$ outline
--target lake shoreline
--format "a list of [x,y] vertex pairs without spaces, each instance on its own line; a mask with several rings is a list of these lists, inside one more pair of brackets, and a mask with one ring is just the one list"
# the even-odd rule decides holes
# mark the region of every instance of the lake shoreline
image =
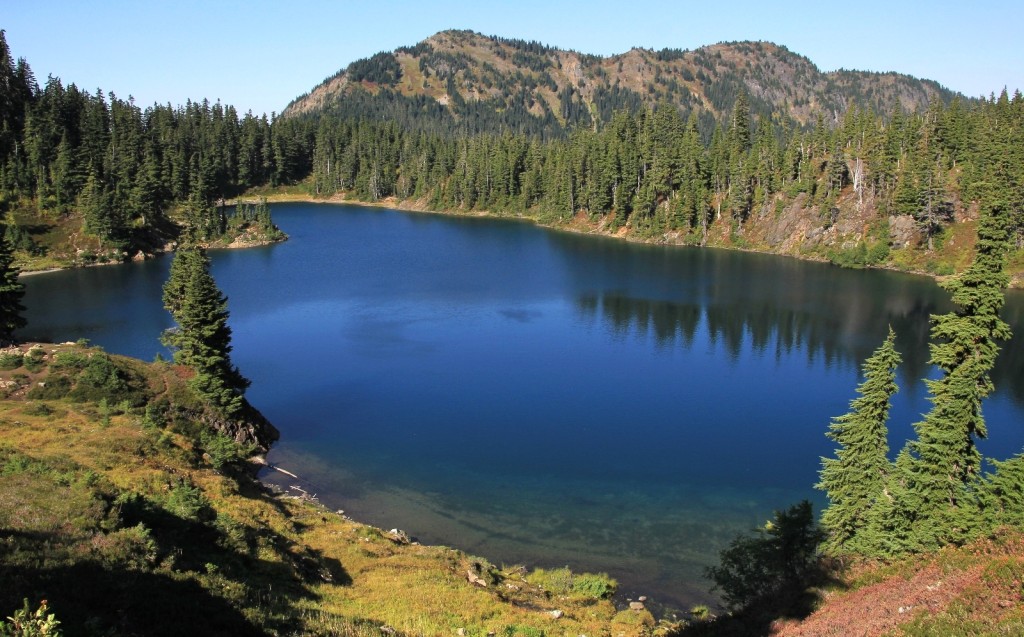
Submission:
[[[625,570],[683,582],[735,532],[758,525],[769,511],[801,498],[818,465],[800,462],[798,479],[786,478],[778,462],[759,448],[739,452],[706,430],[694,437],[702,422],[715,421],[730,440],[754,438],[768,426],[762,403],[746,417],[733,396],[736,384],[760,388],[791,360],[800,376],[771,394],[773,402],[812,376],[824,383],[802,417],[782,413],[777,420],[802,433],[788,455],[814,459],[827,454],[822,425],[845,407],[856,378],[844,378],[895,318],[898,330],[912,338],[942,292],[926,279],[847,270],[722,250],[692,251],[654,249],[517,223],[459,221],[370,210],[377,206],[343,209],[296,203],[278,208],[295,241],[267,250],[221,252],[217,280],[230,297],[238,365],[254,382],[249,398],[286,432],[267,460],[310,482],[277,475],[267,481],[297,485],[327,504],[382,529],[403,528],[427,541],[513,562],[561,568],[567,559],[582,571],[616,571],[604,561],[628,557]],[[110,281],[112,316],[89,316],[78,303],[72,314],[84,330],[128,314],[129,290],[136,290],[162,328],[167,318],[153,292],[166,277],[167,258],[69,278],[90,301],[101,291],[86,292],[85,280]],[[747,454],[739,472],[712,458],[712,449]],[[314,439],[314,450],[345,452],[321,454],[311,468],[287,453],[307,448]],[[658,588],[628,583],[629,594],[662,597]],[[737,426],[704,410],[728,404]],[[54,299],[66,299],[71,285],[54,276]],[[567,353],[535,369],[539,353],[562,350]],[[407,486],[423,484],[425,497],[406,499]],[[146,359],[153,329],[139,330]],[[695,417],[679,417],[680,404],[695,405]],[[751,437],[738,433],[750,422],[761,423]],[[641,394],[622,382],[643,377]],[[704,383],[718,370],[730,381]],[[579,369],[561,368],[569,360],[584,360]],[[576,397],[550,410],[556,396]],[[323,468],[340,469],[340,480],[327,476]],[[648,555],[655,568],[634,568]],[[450,528],[464,520],[475,523],[453,533]],[[522,443],[530,432],[542,435],[536,443]],[[643,465],[645,474],[634,476],[626,469]],[[915,299],[895,307],[889,298]],[[423,466],[407,462],[408,449]],[[386,490],[390,480],[403,491]]]
[[[725,244],[699,245],[669,239],[667,234],[659,238],[632,237],[623,227],[614,233],[603,231],[604,221],[594,224],[578,215],[571,220],[554,223],[543,221],[533,216],[517,214],[511,215],[482,210],[439,210],[431,208],[421,200],[401,199],[390,197],[374,202],[348,198],[344,193],[321,197],[304,193],[288,192],[276,193],[272,192],[253,196],[244,195],[224,200],[224,205],[232,206],[241,203],[254,203],[262,199],[269,203],[302,203],[336,205],[346,205],[450,217],[502,219],[527,223],[553,231],[588,236],[603,237],[643,245],[674,247],[698,247],[790,258],[802,261],[827,264],[833,263],[820,255],[796,254]],[[20,270],[20,276],[48,273],[71,269],[123,264],[135,261],[137,257],[127,257],[121,260],[50,267],[34,270]],[[867,269],[882,270],[930,278],[940,283],[954,275],[944,275],[913,269],[901,268],[894,265],[866,265],[846,269]],[[276,240],[234,242],[226,245],[205,245],[205,249],[244,249],[267,246],[287,241],[286,237]],[[176,246],[165,247],[146,254],[142,258],[149,259],[174,252]],[[1008,290],[1024,290],[1024,278],[1011,276]]]
[[[606,575],[607,569],[591,569],[585,565],[573,564],[572,550],[568,550],[548,560],[532,559],[507,561],[492,552],[471,548],[476,543],[434,536],[423,538],[421,529],[415,527],[416,511],[407,519],[398,514],[394,519],[383,522],[350,510],[351,502],[340,492],[308,476],[302,465],[289,463],[286,468],[268,459],[269,453],[261,458],[251,460],[253,478],[270,493],[305,502],[340,516],[345,520],[376,529],[386,536],[408,538],[412,543],[451,549],[497,564],[512,565],[527,570],[567,568],[575,575],[597,574]],[[666,620],[683,615],[693,606],[706,605],[720,612],[725,610],[720,599],[705,587],[694,584],[677,590],[662,589],[655,583],[646,583],[656,567],[635,572],[633,577],[623,577],[623,573],[611,573],[619,583],[617,591],[609,598],[619,610],[628,609],[631,602],[642,599],[645,607],[656,620]],[[387,490],[394,500],[423,504],[418,500],[406,500],[411,495],[400,487]],[[393,506],[386,511],[405,511],[402,505]]]
[[[173,254],[179,246],[180,235],[170,237],[161,245],[144,250],[140,249],[133,255],[126,251],[115,250],[105,253],[99,258],[87,260],[76,257],[65,260],[59,259],[47,260],[34,266],[32,261],[16,265],[19,277],[79,269],[112,266],[148,261],[167,254]],[[267,246],[285,242],[290,238],[276,226],[273,233],[267,234],[255,232],[248,228],[230,238],[224,237],[211,241],[195,244],[205,250],[241,250]]]
[[[661,239],[636,237],[632,236],[623,228],[614,233],[602,231],[603,222],[596,224],[581,219],[579,215],[570,221],[558,223],[545,222],[533,216],[509,215],[483,210],[460,211],[432,209],[421,201],[390,197],[374,202],[347,198],[344,192],[325,197],[299,193],[269,193],[256,197],[240,196],[227,201],[228,206],[238,203],[252,203],[262,198],[269,203],[302,203],[336,205],[346,205],[449,217],[486,218],[525,222],[552,231],[620,240],[629,243],[654,246],[706,248],[790,258],[802,261],[834,265],[846,269],[882,270],[930,278],[940,283],[955,275],[941,275],[919,270],[899,268],[893,265],[869,265],[851,268],[835,264],[823,257],[809,254],[793,254],[732,245],[698,245],[677,241],[667,240],[664,235]],[[1011,278],[1009,289],[1024,290],[1024,279]]]

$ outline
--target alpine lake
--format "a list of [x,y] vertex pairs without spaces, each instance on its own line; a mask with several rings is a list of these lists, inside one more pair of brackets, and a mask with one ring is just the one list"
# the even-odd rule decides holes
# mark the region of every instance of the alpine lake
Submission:
[[[809,498],[819,513],[825,496],[814,489],[823,456],[832,456],[834,445],[825,435],[831,418],[846,412],[860,380],[860,366],[893,327],[903,362],[890,422],[890,456],[894,456],[929,405],[923,378],[935,375],[928,361],[929,314],[951,311],[948,295],[929,278],[875,270],[852,270],[782,257],[709,249],[653,246],[553,231],[517,221],[432,215],[343,205],[274,204],[272,215],[291,240],[263,248],[211,251],[213,276],[229,299],[235,363],[253,383],[246,397],[282,431],[267,460],[300,478],[267,469],[261,477],[295,494],[300,487],[334,510],[385,529],[400,528],[423,543],[445,543],[497,563],[605,572],[619,580],[622,599],[644,595],[663,609],[684,609],[714,600],[702,572],[736,534],[763,524],[773,512]],[[158,338],[172,323],[160,299],[171,258],[150,261],[26,276],[26,340],[64,342],[85,338],[111,352],[149,360],[168,355]],[[1024,450],[1024,293],[1010,291],[1003,314],[1017,337],[1004,345],[993,375],[997,390],[984,406],[990,437],[979,444],[983,455],[1003,460]]]

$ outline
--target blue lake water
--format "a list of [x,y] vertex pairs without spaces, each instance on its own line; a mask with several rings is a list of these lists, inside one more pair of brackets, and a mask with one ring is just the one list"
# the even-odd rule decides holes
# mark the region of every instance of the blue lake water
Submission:
[[[927,278],[877,271],[855,271],[785,258],[735,252],[636,245],[608,239],[553,232],[515,221],[446,217],[335,205],[277,204],[272,214],[292,240],[266,248],[211,252],[214,277],[229,299],[235,363],[253,382],[247,396],[283,433],[269,460],[293,472],[329,506],[384,528],[400,527],[425,542],[450,544],[499,563],[605,571],[618,578],[626,592],[679,608],[711,599],[701,573],[734,534],[761,523],[775,510],[809,497],[820,509],[823,497],[813,489],[821,459],[834,449],[824,435],[831,417],[844,413],[859,381],[859,366],[893,326],[904,362],[890,429],[894,453],[912,433],[911,425],[926,409],[928,314],[950,310],[946,294]],[[158,334],[172,325],[159,300],[170,259],[25,277],[28,326],[21,338],[58,341],[86,338],[110,351],[150,359],[162,351]],[[991,437],[980,446],[985,454],[1004,459],[1024,449],[1024,354],[1018,340],[1006,345],[994,376],[998,392],[984,407]],[[1016,334],[1024,334],[1024,294],[1010,293],[1005,314]],[[287,487],[297,482],[275,473],[266,477]]]

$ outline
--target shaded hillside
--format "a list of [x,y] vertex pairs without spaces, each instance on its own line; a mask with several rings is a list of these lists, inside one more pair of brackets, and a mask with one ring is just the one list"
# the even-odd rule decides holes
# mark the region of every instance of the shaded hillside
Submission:
[[823,74],[809,59],[767,42],[720,43],[690,51],[633,49],[619,55],[603,57],[562,50],[536,43],[486,36],[467,31],[443,31],[417,44],[356,61],[286,107],[284,115],[328,113],[345,117],[363,116],[401,121],[405,126],[429,130],[462,130],[470,133],[510,131],[551,136],[561,134],[566,128],[610,121],[613,112],[665,101],[700,116],[702,132],[707,133],[730,112],[740,91],[750,95],[752,112],[805,125],[813,123],[818,116],[835,121],[853,104],[887,113],[898,107],[908,112],[924,107],[933,99],[948,103],[956,94],[934,82],[895,73],[873,73],[842,70]]
[[1019,635],[1024,627],[1024,610],[1020,576],[1024,563],[1024,540],[1017,529],[1003,529],[993,536],[962,547],[949,547],[933,554],[908,557],[888,563],[860,562],[839,569],[836,580],[824,588],[807,590],[808,596],[816,600],[812,608],[797,613],[783,612],[771,603],[684,627],[677,634],[683,637],[805,637],[829,635],[898,636],[953,635]]

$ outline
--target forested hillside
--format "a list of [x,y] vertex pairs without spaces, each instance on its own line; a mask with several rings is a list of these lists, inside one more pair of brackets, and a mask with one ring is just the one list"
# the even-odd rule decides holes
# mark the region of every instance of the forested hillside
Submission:
[[312,191],[320,197],[343,191],[370,202],[388,197],[418,200],[429,209],[499,211],[535,217],[552,224],[569,224],[642,239],[703,245],[712,244],[829,258],[848,265],[887,264],[950,274],[963,254],[947,250],[970,240],[971,231],[956,245],[953,226],[975,218],[977,203],[997,198],[1011,203],[1010,222],[1018,249],[1024,237],[1020,202],[1024,202],[1023,101],[1019,94],[971,103],[955,100],[948,108],[937,101],[920,111],[880,114],[853,106],[836,125],[822,121],[804,131],[753,116],[746,95],[741,92],[729,117],[704,140],[695,113],[686,118],[670,103],[616,113],[608,125],[575,130],[568,138],[543,141],[523,134],[456,136],[408,131],[396,123],[318,118],[312,165]]
[[[391,202],[440,211],[480,211],[529,217],[545,223],[651,241],[736,247],[832,260],[845,265],[880,265],[947,275],[968,265],[979,204],[1005,200],[1016,248],[1024,244],[1024,101],[1019,94],[967,101],[931,83],[903,76],[842,72],[822,75],[808,60],[773,45],[758,43],[717,45],[692,52],[635,50],[614,58],[594,58],[530,43],[445,31],[418,46],[358,61],[276,117],[239,115],[233,107],[205,101],[142,108],[111,93],[88,93],[52,77],[40,88],[25,60],[16,61],[0,41],[4,95],[0,110],[0,211],[8,213],[20,261],[38,267],[86,262],[101,255],[116,259],[156,250],[187,228],[206,243],[238,232],[248,221],[230,218],[223,201],[249,191],[297,184],[307,196]],[[513,88],[523,100],[520,109],[504,94]],[[1021,271],[1020,253],[1011,260],[1011,274]]]

